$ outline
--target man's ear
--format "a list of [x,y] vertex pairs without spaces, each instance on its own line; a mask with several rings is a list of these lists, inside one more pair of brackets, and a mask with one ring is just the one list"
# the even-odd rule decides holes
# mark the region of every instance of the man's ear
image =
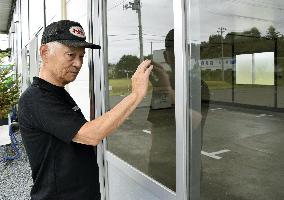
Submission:
[[44,44],[42,46],[41,44],[39,51],[40,51],[40,55],[42,59],[43,63],[46,63],[48,59],[47,60],[48,54],[49,53],[48,46]]

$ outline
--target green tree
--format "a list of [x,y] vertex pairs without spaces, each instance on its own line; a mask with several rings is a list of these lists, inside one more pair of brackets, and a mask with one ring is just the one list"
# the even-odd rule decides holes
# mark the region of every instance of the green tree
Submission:
[[250,30],[242,32],[244,33],[242,34],[249,36],[253,36],[257,38],[261,37],[261,34],[259,30],[255,27],[251,28]]
[[266,37],[269,38],[274,39],[280,37],[281,33],[280,35],[280,32],[276,31],[275,27],[274,27],[271,25],[267,30],[267,32]]
[[117,65],[109,63],[108,66],[108,77],[109,79],[113,79],[116,78],[115,70],[116,66]]
[[116,64],[115,71],[115,77],[118,78],[126,78],[128,74],[128,78],[129,77],[136,71],[136,69],[140,62],[139,58],[137,56],[129,55],[124,55],[120,58],[119,62]]
[[17,79],[16,78],[15,72],[13,69],[13,65],[2,65],[3,63],[2,62],[3,58],[4,58],[10,55],[9,52],[1,52],[0,55],[0,119],[5,118],[6,118],[8,114],[11,110],[14,105],[18,103],[19,95],[19,84]]

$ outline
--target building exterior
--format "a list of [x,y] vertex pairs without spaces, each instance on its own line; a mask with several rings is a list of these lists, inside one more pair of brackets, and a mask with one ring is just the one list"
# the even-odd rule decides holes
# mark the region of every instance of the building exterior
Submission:
[[[8,31],[9,37],[9,45],[12,49],[11,62],[15,63],[22,80],[22,92],[26,89],[31,82],[33,76],[37,76],[41,62],[38,51],[42,32],[45,26],[60,19],[68,19],[80,22],[85,29],[88,40],[102,46],[100,51],[88,50],[82,70],[77,79],[66,88],[75,99],[87,119],[92,120],[110,109],[129,92],[129,79],[118,79],[114,73],[109,77],[108,67],[110,63],[115,67],[124,55],[133,55],[140,59],[151,55],[157,65],[165,66],[169,84],[165,86],[160,83],[161,77],[158,72],[153,71],[150,90],[144,100],[135,112],[117,132],[103,141],[97,148],[100,173],[102,199],[111,200],[129,199],[166,200],[199,200],[228,199],[237,200],[244,199],[251,200],[284,199],[282,187],[284,183],[283,158],[284,99],[283,60],[284,49],[283,2],[279,0],[272,1],[266,0],[249,2],[242,0],[235,1],[183,0],[164,1],[136,0],[130,2],[113,0],[61,0],[16,0],[11,2],[12,13]],[[174,92],[174,100],[166,90],[170,86]],[[175,35],[168,35],[173,30]],[[154,97],[156,105],[152,105]]]

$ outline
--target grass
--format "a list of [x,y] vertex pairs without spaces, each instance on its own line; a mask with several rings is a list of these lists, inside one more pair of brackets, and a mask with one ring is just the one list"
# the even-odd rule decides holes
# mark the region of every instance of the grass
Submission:
[[226,89],[231,88],[231,83],[226,82],[222,81],[205,81],[207,84],[210,90],[213,89]]
[[[109,92],[110,96],[115,96],[122,95],[124,96],[130,94],[131,90],[131,79],[110,79],[109,81],[109,85],[111,88],[111,90]],[[148,91],[150,91],[152,90],[152,86],[150,82]]]
[[[109,85],[113,88],[110,91],[110,96],[115,96],[122,95],[124,96],[130,94],[131,90],[131,79],[110,79],[109,81]],[[224,89],[228,89],[232,88],[231,83],[226,82],[222,81],[206,81],[207,84],[209,88],[209,90]],[[250,87],[251,88],[261,87],[265,87],[267,86],[259,85],[235,85],[236,88],[246,88]],[[149,93],[152,89],[152,86],[150,82],[148,91]],[[279,84],[279,85],[283,84],[282,82],[277,84]]]

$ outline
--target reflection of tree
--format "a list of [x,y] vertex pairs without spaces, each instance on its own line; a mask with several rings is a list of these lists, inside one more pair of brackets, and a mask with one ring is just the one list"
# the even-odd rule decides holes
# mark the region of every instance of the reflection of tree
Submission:
[[[113,64],[109,63],[108,66],[108,75],[110,79],[131,78],[130,77],[135,71],[140,62],[139,58],[137,56],[129,55],[123,55],[118,62],[119,63]],[[145,59],[152,59],[152,55],[147,55],[149,56],[144,56]]]
[[123,55],[120,59],[116,65],[116,67],[114,69],[115,78],[125,78],[127,77],[127,73],[129,73],[133,74],[135,71],[140,62],[138,57],[137,56],[129,55]]
[[281,36],[280,32],[276,31],[276,29],[272,26],[270,26],[267,31],[267,33],[266,37],[272,39],[279,38]]
[[[267,30],[265,35],[262,36],[261,32],[255,27],[254,27],[249,30],[241,32],[229,32],[224,38],[220,35],[214,34],[209,36],[208,41],[202,41],[200,49],[200,59],[215,59],[221,57],[221,43],[223,38],[223,46],[224,57],[232,58],[236,55],[241,54],[248,54],[264,52],[274,52],[276,58],[275,62],[277,65],[278,77],[284,77],[284,58],[283,60],[284,54],[284,36],[271,25]],[[214,80],[221,80],[220,72],[214,71],[209,71],[204,73],[203,71],[204,77],[209,77]],[[225,77],[226,81],[230,82],[231,78],[231,70],[226,69],[225,72]]]
[[[249,30],[241,32],[231,32],[226,35],[223,39],[224,47],[224,57],[232,57],[232,45],[234,42],[234,48],[235,54],[248,53],[262,52],[267,51],[274,51],[275,45],[274,47],[275,38],[279,41],[284,41],[283,35],[279,32],[271,25],[267,30],[266,36],[261,36],[260,32],[255,26]],[[205,59],[216,58],[220,57],[221,47],[221,35],[216,35],[214,34],[209,36],[208,41],[201,42],[201,59]]]

